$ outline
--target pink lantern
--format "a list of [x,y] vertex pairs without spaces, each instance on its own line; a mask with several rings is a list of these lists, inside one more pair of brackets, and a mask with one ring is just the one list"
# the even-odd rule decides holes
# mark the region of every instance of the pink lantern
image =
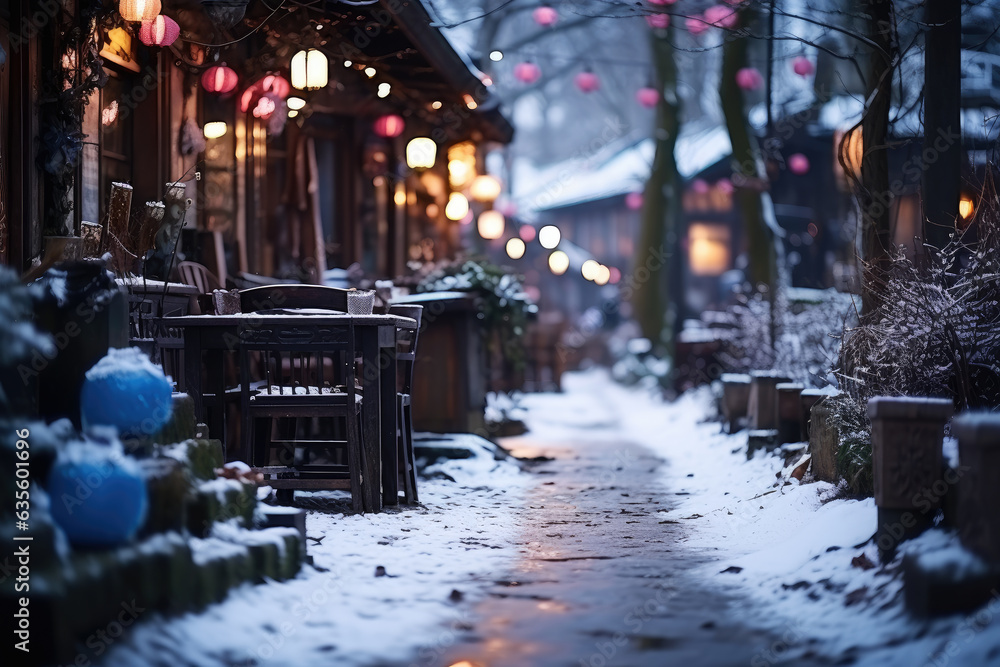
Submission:
[[392,114],[382,116],[376,120],[373,126],[374,132],[379,136],[385,138],[394,138],[400,136],[405,128],[405,121],[401,116]]
[[290,83],[284,77],[277,75],[270,74],[259,80],[258,85],[263,93],[272,93],[283,99],[287,98],[291,91]]
[[648,0],[650,4],[663,6],[666,5],[671,5],[675,4],[678,0]]
[[630,210],[638,210],[642,208],[644,200],[642,192],[629,192],[625,198],[625,205]]
[[523,225],[518,229],[518,234],[521,239],[527,243],[531,242],[536,236],[536,230],[533,226],[529,225]]
[[793,61],[793,70],[798,76],[807,77],[814,72],[814,67],[811,61],[807,58],[803,56],[798,56]]
[[715,185],[718,190],[723,193],[728,195],[733,193],[734,187],[731,180],[727,178],[722,178],[717,181]]
[[710,187],[708,183],[704,180],[699,178],[692,181],[691,186],[692,191],[697,194],[706,194],[710,191]]
[[763,78],[760,72],[756,68],[749,67],[741,68],[735,75],[737,85],[742,89],[746,91],[755,90],[759,89],[763,84]]
[[202,86],[207,92],[219,94],[225,94],[234,90],[238,83],[239,78],[236,72],[230,68],[224,65],[212,66],[204,72],[201,78],[201,82]]
[[660,97],[659,91],[652,87],[647,86],[639,89],[636,93],[636,101],[642,106],[648,108],[653,108],[658,104]]
[[788,157],[788,167],[791,172],[796,175],[803,175],[809,172],[810,167],[810,163],[808,159],[804,154],[796,153]]
[[543,27],[548,27],[556,23],[558,19],[558,12],[548,5],[544,5],[537,8],[533,11],[533,18],[537,24]]
[[645,19],[650,28],[655,29],[665,29],[669,27],[670,21],[670,17],[668,14],[658,13],[646,15]]
[[159,14],[153,19],[142,23],[140,29],[140,39],[146,46],[169,46],[178,38],[180,30],[178,25],[174,20],[169,17]]
[[577,74],[575,78],[575,84],[583,93],[590,93],[600,89],[600,81],[597,75],[590,71],[584,71]]
[[535,64],[531,62],[524,62],[517,64],[514,68],[514,77],[523,83],[530,84],[534,83],[540,79],[542,74],[540,68]]
[[704,17],[706,22],[717,27],[728,29],[735,27],[739,16],[733,8],[722,5],[715,5],[705,10]]
[[701,16],[694,16],[686,19],[685,26],[688,32],[693,36],[697,36],[706,32],[710,27]]
[[516,216],[518,211],[517,203],[507,200],[494,207],[503,215],[508,218]]

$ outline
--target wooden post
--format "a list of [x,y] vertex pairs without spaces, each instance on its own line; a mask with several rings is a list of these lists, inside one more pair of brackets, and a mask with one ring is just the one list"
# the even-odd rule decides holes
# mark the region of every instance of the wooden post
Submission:
[[953,428],[958,437],[961,466],[959,470],[946,473],[944,481],[950,486],[957,485],[958,507],[957,515],[959,535],[964,545],[993,564],[1000,564],[1000,515],[996,510],[1000,501],[1000,416],[989,413],[964,414],[954,420]]
[[127,230],[133,189],[129,184],[113,182],[109,199],[108,214],[102,229],[100,247],[100,254],[102,255],[109,249],[111,233],[121,239],[123,234]]

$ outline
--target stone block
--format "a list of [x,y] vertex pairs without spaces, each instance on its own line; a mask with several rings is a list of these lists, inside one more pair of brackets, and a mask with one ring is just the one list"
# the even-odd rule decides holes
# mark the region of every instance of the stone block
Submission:
[[722,388],[721,413],[727,425],[728,431],[732,433],[739,429],[741,422],[747,415],[751,379],[749,375],[743,374],[723,374],[721,378]]
[[753,430],[775,429],[778,425],[778,403],[776,385],[783,383],[789,383],[791,379],[781,374],[769,371],[753,371],[750,375],[750,390],[748,400],[748,410],[749,428]]
[[294,528],[299,534],[304,554],[306,550],[306,511],[298,508],[288,507],[278,507],[267,505],[260,505],[257,514],[259,519],[257,527],[262,529],[278,527]]
[[962,542],[972,551],[993,565],[1000,565],[1000,517],[997,510],[1000,506],[1000,415],[993,413],[968,413],[954,419],[953,429],[959,441],[959,456],[961,463],[961,478],[957,485],[956,521]]
[[1000,608],[1000,598],[997,591],[1000,586],[1000,571],[972,558],[972,554],[964,554],[951,549],[941,552],[907,553],[902,560],[905,604],[909,612],[920,617],[929,617],[960,613],[969,614],[988,602],[994,611]]
[[179,531],[183,529],[185,520],[185,500],[190,492],[191,486],[187,471],[183,464],[175,459],[165,457],[139,460],[139,464],[146,483],[148,502],[148,512],[146,520],[140,532],[140,537],[170,531]]
[[804,388],[802,384],[792,383],[781,383],[774,386],[777,393],[777,406],[779,438],[780,443],[791,443],[800,441],[801,429],[801,405],[800,394]]
[[153,441],[160,444],[169,444],[181,442],[196,437],[196,419],[193,399],[185,393],[173,393],[172,398],[172,413],[168,422],[161,428],[159,432],[153,435]]
[[811,467],[813,475],[816,479],[836,484],[838,480],[836,458],[840,440],[840,434],[833,418],[833,406],[829,398],[816,402],[810,409],[809,450],[811,457]]

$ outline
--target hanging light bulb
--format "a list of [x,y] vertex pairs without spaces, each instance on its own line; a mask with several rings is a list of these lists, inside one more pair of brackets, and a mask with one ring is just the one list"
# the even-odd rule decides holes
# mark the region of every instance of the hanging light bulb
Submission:
[[300,90],[316,90],[326,87],[328,80],[328,61],[325,55],[317,49],[301,50],[293,56],[290,63],[292,86]]
[[559,228],[553,225],[547,225],[538,230],[538,239],[541,246],[547,249],[553,249],[557,247],[561,239],[561,234]]
[[223,121],[213,121],[205,124],[203,130],[204,135],[206,139],[216,139],[222,137],[227,133],[228,129],[227,123]]
[[569,267],[569,258],[566,253],[560,250],[556,250],[549,255],[548,262],[549,267],[553,274],[557,275],[563,275]]
[[505,218],[499,211],[493,210],[487,210],[480,214],[478,219],[477,226],[480,235],[483,239],[490,240],[494,240],[503,236],[505,228]]
[[389,96],[391,92],[391,84],[385,82],[378,84],[377,96],[383,99]]
[[119,7],[119,12],[125,21],[134,22],[152,21],[161,11],[161,4],[160,0],[121,0]]
[[470,193],[473,199],[479,202],[491,202],[496,200],[500,195],[502,190],[502,186],[499,180],[492,176],[484,174],[476,177],[472,182],[470,189]]
[[289,110],[298,111],[306,106],[306,102],[303,98],[295,96],[291,96],[286,100],[286,104]]
[[508,256],[512,259],[516,260],[523,257],[526,249],[526,246],[523,240],[517,237],[515,237],[508,240],[505,247]]
[[584,278],[589,281],[593,281],[597,277],[600,272],[600,263],[593,259],[588,259],[583,264],[581,268],[581,273]]

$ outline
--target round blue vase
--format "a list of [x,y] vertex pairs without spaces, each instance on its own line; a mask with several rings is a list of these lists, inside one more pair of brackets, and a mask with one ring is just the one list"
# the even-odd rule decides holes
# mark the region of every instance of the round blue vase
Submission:
[[107,548],[124,544],[133,539],[145,520],[148,504],[146,484],[136,463],[121,454],[120,448],[72,442],[68,447],[71,453],[61,452],[48,477],[48,491],[50,495],[52,516],[74,546]]
[[94,426],[115,426],[121,436],[150,436],[159,431],[170,419],[172,408],[172,385],[160,368],[156,366],[137,348],[113,349],[87,372],[81,394],[81,420],[85,429]]

